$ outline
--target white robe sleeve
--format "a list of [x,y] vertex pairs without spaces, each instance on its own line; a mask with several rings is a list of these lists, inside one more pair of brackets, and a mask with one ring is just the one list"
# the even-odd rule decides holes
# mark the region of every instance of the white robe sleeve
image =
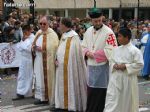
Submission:
[[[112,73],[116,71],[117,70],[112,67],[116,64],[113,59],[114,57],[114,53],[115,49],[110,49],[110,52],[109,50],[108,53],[109,54],[107,54],[109,58],[108,57],[109,61],[110,71]],[[107,52],[107,51],[104,51],[106,52]],[[106,54],[107,53],[105,53],[105,54]]]
[[31,52],[31,45],[32,45],[30,41],[28,40],[24,41],[23,43],[23,40],[20,44],[19,49],[20,51],[24,51]]
[[125,64],[126,66],[126,68],[128,75],[137,74],[142,68],[144,64],[143,59],[142,53],[138,50],[134,53],[133,57],[134,59],[133,58],[133,63],[129,64],[131,63]]
[[107,45],[104,49],[105,54],[108,60],[110,61],[111,59],[112,52],[114,48],[112,45]]

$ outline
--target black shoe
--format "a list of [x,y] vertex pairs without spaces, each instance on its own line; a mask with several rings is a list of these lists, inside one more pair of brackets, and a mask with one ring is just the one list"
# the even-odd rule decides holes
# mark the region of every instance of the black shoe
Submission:
[[149,80],[149,75],[147,75],[145,76],[142,77],[146,80]]
[[60,110],[54,107],[50,107],[50,111],[54,112],[52,111],[56,111]]
[[34,103],[36,105],[44,104],[48,104],[48,101],[45,101],[35,100]]
[[12,98],[13,101],[20,100],[24,99],[24,95],[17,94],[17,97],[16,98]]

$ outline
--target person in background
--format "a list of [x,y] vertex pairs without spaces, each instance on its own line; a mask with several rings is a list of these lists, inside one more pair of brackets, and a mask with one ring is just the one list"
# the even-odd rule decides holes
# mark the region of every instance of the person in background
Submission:
[[112,25],[112,29],[117,39],[117,41],[119,47],[119,45],[118,38],[117,38],[118,36],[118,32],[120,27],[119,22],[114,22]]
[[57,34],[60,41],[61,38],[61,33],[59,27],[59,25],[57,21],[53,21],[52,24],[52,28]]
[[77,29],[76,30],[76,31],[79,36],[81,41],[83,40],[83,36],[85,32],[85,30],[84,26],[79,25]]
[[9,26],[12,26],[12,22],[13,20],[12,16],[8,15],[9,16],[6,16],[3,28],[2,30],[5,31],[3,30]]
[[[149,34],[150,31],[147,29],[147,32],[143,33],[140,39],[141,46],[140,50],[141,48],[142,53],[144,53],[145,47],[146,47],[148,38],[150,37]],[[148,26],[149,28],[149,25]]]
[[19,42],[20,42],[23,37],[23,34],[21,26],[21,22],[19,21],[15,21],[14,25],[15,29],[14,35],[18,43]]
[[14,32],[15,34],[15,28],[10,26],[9,26],[5,28],[3,34],[3,42],[12,43],[17,43],[18,42],[16,38],[15,37]]
[[148,37],[147,44],[146,44],[143,56],[144,60],[144,66],[142,71],[142,75],[144,79],[149,80],[150,70],[150,23],[148,26],[148,30],[147,35]]
[[111,75],[109,82],[107,91],[105,107],[104,112],[138,112],[139,110],[139,106],[138,85],[137,76],[141,69],[142,69],[144,62],[143,64],[143,59],[141,51],[137,48],[130,42],[131,36],[132,35],[130,30],[126,28],[123,28],[119,30],[118,36],[118,40],[121,46],[113,50],[112,55],[110,59],[110,66],[111,70],[110,77]]

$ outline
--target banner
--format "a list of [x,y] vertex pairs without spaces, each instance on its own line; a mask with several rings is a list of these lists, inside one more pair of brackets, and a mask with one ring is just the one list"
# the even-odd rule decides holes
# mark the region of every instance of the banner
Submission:
[[21,54],[18,49],[17,46],[17,44],[2,43],[0,43],[0,68],[6,68],[19,67],[21,58]]

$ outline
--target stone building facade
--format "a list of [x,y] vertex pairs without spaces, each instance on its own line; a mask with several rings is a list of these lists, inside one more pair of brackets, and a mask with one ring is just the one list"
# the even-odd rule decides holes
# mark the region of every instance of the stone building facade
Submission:
[[[35,10],[39,12],[40,13],[54,15],[58,16],[73,17],[78,17],[83,18],[88,16],[88,14],[87,13],[89,9],[93,7],[94,1],[95,0],[34,0],[35,3],[33,4],[29,4],[29,0],[14,0],[15,3],[14,4],[15,6],[23,9],[24,10],[30,9],[29,8],[30,5],[35,5]],[[111,19],[118,19],[120,10],[121,10],[121,17],[126,19],[137,18],[138,14],[138,2],[139,4],[139,18],[141,18],[150,19],[150,13],[149,15],[150,9],[150,0],[139,0],[139,3],[138,0],[96,0],[97,9],[98,8],[100,8],[103,12],[105,16]]]

